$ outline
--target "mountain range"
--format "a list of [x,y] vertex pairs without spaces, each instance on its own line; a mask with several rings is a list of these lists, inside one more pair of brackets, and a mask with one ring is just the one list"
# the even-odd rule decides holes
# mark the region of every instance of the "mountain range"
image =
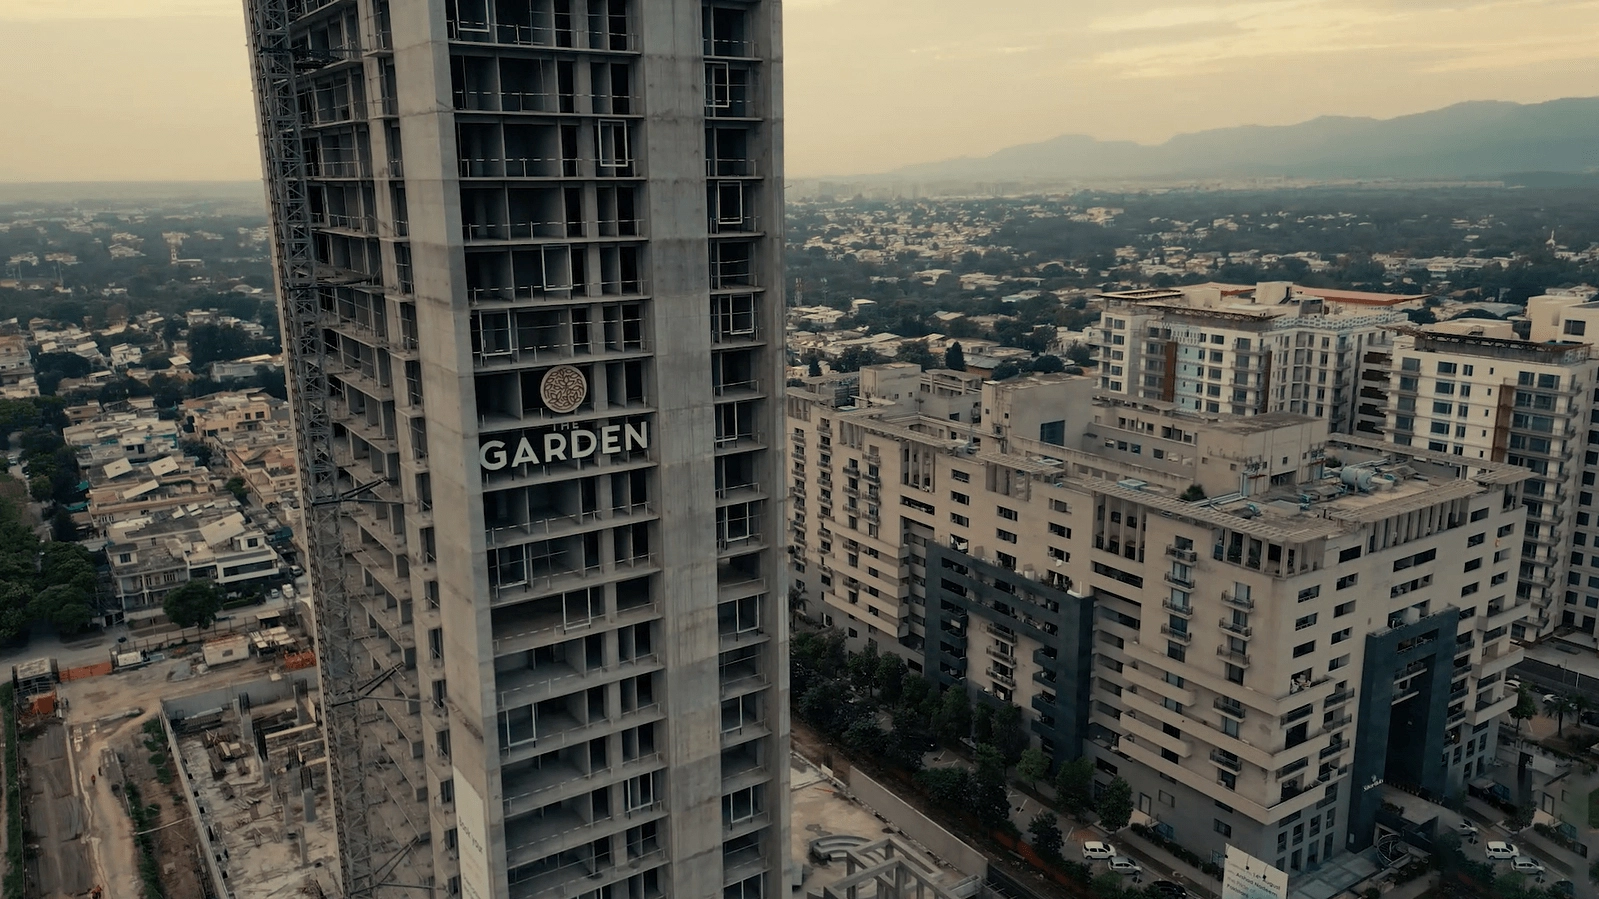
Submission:
[[1466,102],[1436,110],[1388,119],[1326,116],[1287,126],[1238,126],[1178,135],[1158,145],[1099,140],[1082,134],[1066,134],[1040,142],[1009,147],[985,157],[957,159],[900,168],[890,175],[918,181],[1066,180],[1182,180],[1219,178],[1364,179],[1440,179],[1495,178],[1508,173],[1547,172],[1574,173],[1599,171],[1599,97],[1561,99],[1535,104],[1489,101]]

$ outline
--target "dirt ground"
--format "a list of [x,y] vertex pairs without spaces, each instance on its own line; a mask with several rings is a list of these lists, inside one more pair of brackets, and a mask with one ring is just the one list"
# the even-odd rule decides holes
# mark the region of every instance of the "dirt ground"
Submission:
[[49,721],[21,742],[27,776],[25,793],[29,830],[38,849],[29,855],[30,878],[44,899],[65,899],[87,893],[94,886],[93,873],[88,863],[88,846],[84,838],[85,824],[82,806],[73,795],[73,776],[68,751],[65,729],[59,721]]
[[122,779],[118,757],[126,763],[126,776],[138,785],[145,803],[160,804],[155,836],[168,899],[199,899],[204,896],[202,881],[195,873],[198,839],[192,823],[172,824],[181,817],[188,822],[188,810],[175,780],[169,786],[157,783],[142,725],[159,714],[160,700],[213,689],[232,679],[261,677],[271,666],[253,661],[201,676],[183,676],[188,670],[188,660],[173,660],[135,670],[60,684],[57,695],[66,702],[65,717],[79,796],[84,797],[84,830],[94,883],[105,885],[107,897],[136,897],[142,894],[133,830],[121,790],[111,788]]

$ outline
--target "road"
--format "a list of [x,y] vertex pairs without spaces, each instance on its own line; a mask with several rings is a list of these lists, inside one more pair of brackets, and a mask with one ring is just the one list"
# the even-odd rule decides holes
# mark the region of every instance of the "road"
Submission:
[[23,753],[28,769],[27,805],[30,829],[39,848],[30,858],[40,896],[50,899],[66,899],[86,894],[95,884],[93,871],[88,862],[88,843],[84,838],[86,823],[83,808],[73,790],[73,773],[67,745],[66,728],[58,721],[52,720],[30,740],[23,741]]

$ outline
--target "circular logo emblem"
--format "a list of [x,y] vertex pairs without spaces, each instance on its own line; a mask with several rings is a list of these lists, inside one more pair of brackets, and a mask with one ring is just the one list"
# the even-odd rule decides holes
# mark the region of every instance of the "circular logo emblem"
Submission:
[[568,413],[577,409],[588,395],[588,385],[585,377],[579,369],[569,365],[561,365],[547,371],[541,380],[540,389],[541,399],[548,408],[557,413]]

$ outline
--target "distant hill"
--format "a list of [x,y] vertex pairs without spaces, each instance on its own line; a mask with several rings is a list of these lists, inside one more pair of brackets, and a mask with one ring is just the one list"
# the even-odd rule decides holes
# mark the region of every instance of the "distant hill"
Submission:
[[916,180],[1056,180],[1281,177],[1300,179],[1439,179],[1496,177],[1504,173],[1578,173],[1599,171],[1599,97],[1562,99],[1536,104],[1489,101],[1463,103],[1437,110],[1385,120],[1351,117],[1322,117],[1291,126],[1241,126],[1180,135],[1154,146],[1122,141],[1101,141],[1081,134],[1069,134],[1036,143],[1010,147],[983,158],[965,158],[901,168],[891,175]]

